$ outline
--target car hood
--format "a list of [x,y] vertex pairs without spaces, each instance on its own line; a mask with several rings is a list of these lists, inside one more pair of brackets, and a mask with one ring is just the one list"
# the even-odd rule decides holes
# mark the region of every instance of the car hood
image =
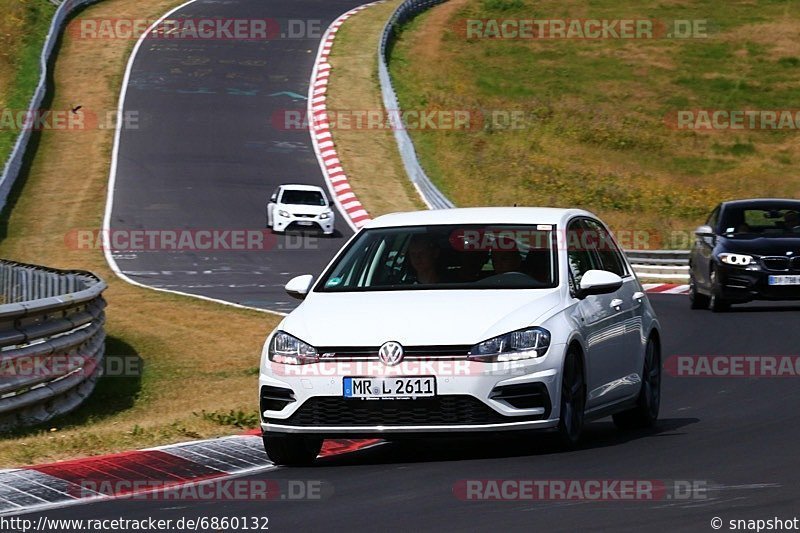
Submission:
[[558,305],[561,297],[558,289],[510,290],[427,290],[348,293],[314,293],[284,320],[280,328],[314,346],[322,347],[341,346],[379,346],[391,339],[407,346],[446,345],[461,345],[474,344],[495,336],[534,324],[538,318]]
[[279,209],[283,209],[293,214],[297,213],[302,214],[309,214],[318,215],[331,209],[329,206],[306,205],[296,204],[281,204]]
[[789,251],[796,256],[800,255],[800,237],[738,237],[734,238],[723,238],[720,243],[720,251],[767,256],[787,256]]

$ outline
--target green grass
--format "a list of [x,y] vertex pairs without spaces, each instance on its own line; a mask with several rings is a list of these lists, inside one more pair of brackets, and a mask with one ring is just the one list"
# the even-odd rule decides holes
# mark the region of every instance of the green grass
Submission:
[[[791,168],[800,153],[799,131],[736,131],[694,132],[668,126],[669,114],[691,109],[768,110],[800,108],[800,3],[777,0],[758,2],[712,0],[692,3],[649,0],[633,4],[616,0],[451,0],[408,23],[395,47],[390,67],[403,108],[517,110],[525,115],[524,129],[483,128],[477,131],[411,131],[421,162],[432,179],[458,205],[539,205],[578,206],[592,210],[618,229],[648,230],[655,235],[694,228],[719,201],[738,197],[761,196],[800,197],[800,180]],[[508,18],[708,20],[708,37],[699,39],[611,40],[539,40],[467,39],[459,29],[466,19],[504,19]]]
[[[41,0],[5,0],[0,6],[0,112],[4,109],[17,111],[26,110],[39,80],[39,61],[43,45],[51,20],[56,8],[49,2]],[[0,129],[0,168],[3,167],[20,131],[9,129]]]

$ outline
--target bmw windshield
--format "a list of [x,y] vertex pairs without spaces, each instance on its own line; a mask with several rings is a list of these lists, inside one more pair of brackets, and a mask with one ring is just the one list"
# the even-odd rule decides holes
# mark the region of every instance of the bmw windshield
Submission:
[[390,228],[376,228],[363,231],[325,273],[315,290],[322,292],[341,292],[433,289],[530,289],[551,288],[557,286],[554,227],[547,225],[437,225]]

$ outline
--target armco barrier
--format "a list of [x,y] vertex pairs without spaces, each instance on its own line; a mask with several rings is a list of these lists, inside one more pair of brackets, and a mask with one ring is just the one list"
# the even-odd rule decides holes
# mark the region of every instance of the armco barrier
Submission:
[[[71,13],[77,9],[100,0],[66,0],[60,4],[53,17],[40,57],[40,71],[38,85],[28,105],[28,116],[33,116],[36,111],[40,109],[45,98],[47,87],[48,65],[59,36],[60,30]],[[22,128],[0,175],[0,210],[5,206],[10,192],[21,171],[32,132],[31,128]]]
[[689,280],[689,251],[679,250],[675,251],[671,250],[629,250],[625,252],[635,271],[641,278]]
[[[400,108],[396,93],[392,84],[388,69],[389,54],[400,27],[419,13],[447,0],[408,0],[397,8],[385,26],[380,40],[378,58],[379,77],[384,106],[388,114],[393,121],[400,120],[398,112]],[[442,209],[455,207],[453,203],[445,197],[431,181],[419,163],[413,143],[406,130],[399,124],[392,124],[394,133],[405,169],[407,174],[429,208],[434,209]]]
[[92,391],[102,372],[105,342],[104,321],[105,301],[102,296],[107,284],[91,273],[82,271],[65,271],[0,260],[0,295],[3,301],[0,305],[0,431],[43,422],[76,408]]

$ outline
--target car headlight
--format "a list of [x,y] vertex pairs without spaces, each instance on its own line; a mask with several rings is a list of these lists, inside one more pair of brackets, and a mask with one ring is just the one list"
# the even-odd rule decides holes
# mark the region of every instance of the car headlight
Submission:
[[720,253],[719,258],[721,262],[729,265],[740,266],[746,266],[753,265],[757,264],[757,263],[754,257],[749,255],[733,253]]
[[546,354],[550,344],[551,336],[549,331],[540,327],[533,327],[512,332],[489,339],[474,346],[469,353],[470,359],[486,362],[501,362],[540,357]]
[[330,218],[332,213],[330,212],[322,212],[324,213],[320,214],[319,218],[324,220]]
[[289,218],[290,216],[290,215],[287,211],[283,210],[279,210],[278,213],[278,215],[282,217]]
[[296,365],[306,364],[318,362],[319,358],[316,349],[312,346],[282,331],[278,331],[273,337],[269,346],[268,355],[270,360],[277,363]]

